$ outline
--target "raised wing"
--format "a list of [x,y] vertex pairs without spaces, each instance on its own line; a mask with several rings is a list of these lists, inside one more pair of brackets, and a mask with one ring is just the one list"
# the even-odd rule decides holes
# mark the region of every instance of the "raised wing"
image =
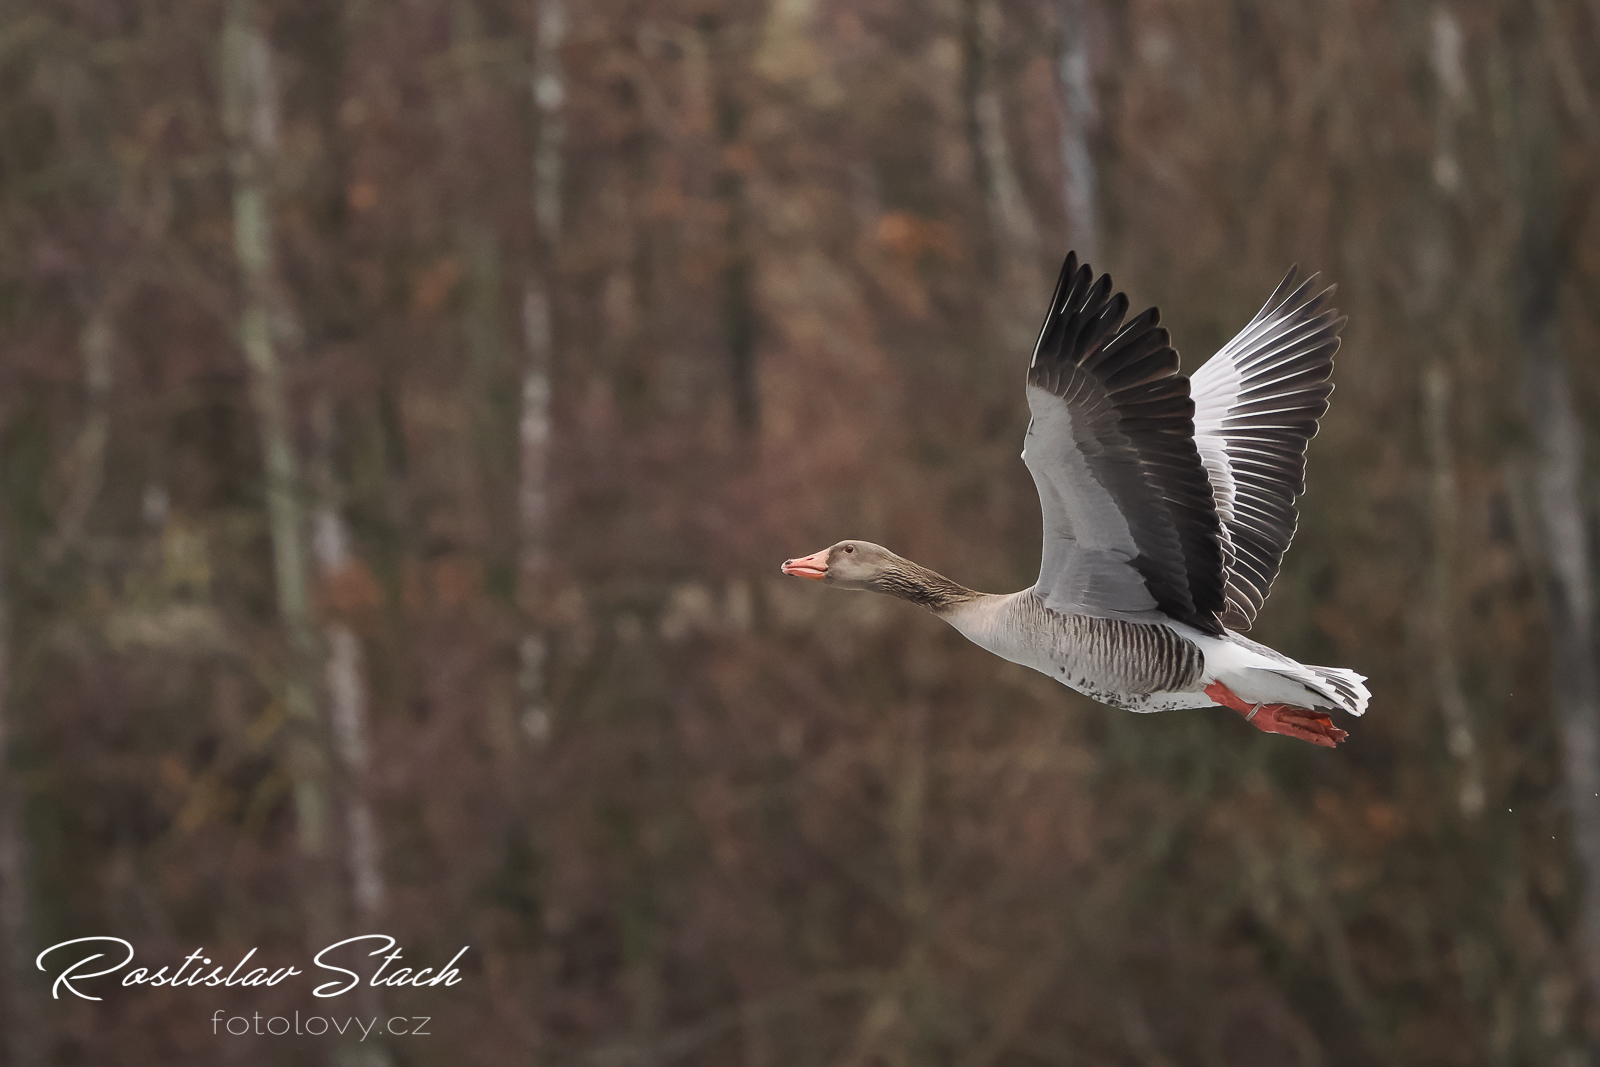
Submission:
[[1291,291],[1296,273],[1293,267],[1255,319],[1193,375],[1195,441],[1213,489],[1216,510],[1222,521],[1228,555],[1224,624],[1235,629],[1248,629],[1266,598],[1298,524],[1294,500],[1304,489],[1305,450],[1333,388],[1329,380],[1344,318],[1323,304],[1335,290],[1330,287],[1314,297],[1307,297],[1316,275]]
[[1128,300],[1069,253],[1029,368],[1027,395],[1032,415],[1023,456],[1039,490],[1044,526],[1043,562],[1035,591],[1048,607],[1059,612],[1134,619],[1172,618],[1220,635],[1219,616],[1224,604],[1224,549],[1212,489],[1193,439],[1193,404],[1176,355],[1153,307],[1123,326]]

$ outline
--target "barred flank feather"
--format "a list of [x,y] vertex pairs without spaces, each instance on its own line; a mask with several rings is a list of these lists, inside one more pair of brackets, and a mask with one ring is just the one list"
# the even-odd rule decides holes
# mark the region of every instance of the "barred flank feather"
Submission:
[[1063,615],[1046,609],[1037,596],[1021,596],[1015,605],[1019,616],[1015,623],[1019,630],[1052,633],[1055,645],[1052,657],[1066,665],[1066,673],[1091,682],[1095,686],[1130,695],[1181,691],[1195,688],[1204,670],[1205,657],[1197,646],[1167,626],[1082,615]]

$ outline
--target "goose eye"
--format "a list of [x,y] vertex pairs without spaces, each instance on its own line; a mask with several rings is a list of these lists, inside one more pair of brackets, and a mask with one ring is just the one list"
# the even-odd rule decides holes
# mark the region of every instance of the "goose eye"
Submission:
[[846,553],[854,553],[854,546],[848,545],[843,548]]

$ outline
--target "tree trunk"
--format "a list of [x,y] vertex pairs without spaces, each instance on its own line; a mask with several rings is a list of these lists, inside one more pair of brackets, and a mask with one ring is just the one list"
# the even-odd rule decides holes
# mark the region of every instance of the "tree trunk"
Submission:
[[[342,793],[348,861],[356,915],[365,930],[381,917],[386,891],[382,868],[381,836],[372,806],[368,710],[370,703],[361,639],[346,621],[331,612],[322,629],[327,652],[325,671],[334,746],[346,784]],[[333,465],[334,420],[331,400],[325,396],[318,399],[317,424],[316,503],[313,546],[324,588],[350,587],[350,575],[358,565],[349,552],[349,534],[340,512],[341,496]]]
[[317,694],[318,650],[310,597],[301,495],[302,485],[278,344],[281,337],[295,335],[279,288],[274,243],[271,170],[276,154],[277,96],[270,51],[251,0],[228,0],[223,36],[224,119],[230,142],[236,254],[244,286],[239,337],[250,371],[251,397],[261,437],[277,603],[289,642],[289,659],[280,695],[290,719],[282,735],[282,754],[291,779],[304,878],[307,931],[314,943],[321,943],[336,925],[334,884],[328,869],[330,760]]
[[82,359],[88,411],[73,449],[70,487],[58,518],[55,535],[48,544],[45,554],[47,562],[56,563],[79,542],[89,513],[99,495],[104,476],[105,459],[110,427],[110,399],[114,373],[113,354],[113,319],[121,300],[121,286],[110,286],[86,310],[87,320],[79,333],[78,344]]
[[[371,769],[368,708],[370,704],[362,640],[339,612],[353,610],[355,597],[341,596],[339,591],[360,589],[353,576],[359,566],[349,551],[349,533],[340,512],[342,496],[333,463],[335,426],[331,401],[325,395],[317,398],[314,476],[316,503],[313,518],[313,548],[323,589],[329,591],[330,608],[321,628],[326,651],[325,676],[334,752],[337,756],[342,788],[335,792],[343,814],[345,858],[358,933],[381,932],[386,890],[382,864],[382,839],[371,797]],[[341,1064],[384,1067],[393,1061],[384,1046],[364,1043],[360,1050],[345,1049]],[[383,991],[365,984],[356,990],[357,1006],[364,1015],[375,1016],[382,1012]]]
[[1520,297],[1519,322],[1528,423],[1533,439],[1533,497],[1543,543],[1543,569],[1549,607],[1550,697],[1562,749],[1565,786],[1575,855],[1583,880],[1578,912],[1578,942],[1592,996],[1600,996],[1600,675],[1595,664],[1593,599],[1588,526],[1581,497],[1583,428],[1574,407],[1561,334],[1560,293],[1571,251],[1564,236],[1565,194],[1561,177],[1558,136],[1546,58],[1536,29],[1523,24],[1516,73],[1513,142],[1505,156],[1513,167],[1522,210],[1521,260],[1513,280]]
[[920,694],[904,709],[906,736],[889,818],[889,830],[899,871],[902,920],[908,933],[899,965],[905,1000],[904,1009],[908,1023],[902,1062],[917,1064],[935,1062],[938,1027],[939,994],[935,964],[935,907],[923,846],[928,808],[929,774],[928,708]]
[[1062,168],[1062,196],[1070,244],[1079,251],[1080,260],[1099,264],[1099,238],[1097,220],[1097,174],[1090,146],[1090,134],[1098,117],[1089,44],[1089,0],[1057,0],[1055,6],[1060,37],[1060,49],[1056,66],[1057,108]]
[[1454,590],[1455,530],[1460,511],[1449,428],[1451,384],[1448,370],[1439,361],[1428,367],[1424,380],[1424,420],[1431,471],[1431,506],[1434,541],[1430,571],[1428,638],[1432,654],[1434,685],[1446,731],[1447,750],[1461,764],[1457,798],[1462,814],[1470,818],[1480,813],[1486,801],[1470,708],[1464,692],[1454,637],[1457,616]]
[[[1453,372],[1443,357],[1428,365],[1422,381],[1422,411],[1430,471],[1433,547],[1429,579],[1427,638],[1432,662],[1434,687],[1446,732],[1447,749],[1459,764],[1458,805],[1464,817],[1475,817],[1483,808],[1486,799],[1471,709],[1462,682],[1455,636],[1457,614],[1454,587],[1459,500],[1450,427]],[[1456,127],[1470,102],[1462,54],[1464,38],[1458,22],[1448,7],[1437,4],[1428,25],[1429,53],[1436,84],[1434,181],[1422,216],[1423,232],[1419,242],[1419,276],[1415,289],[1416,316],[1427,344],[1448,352],[1460,351],[1461,310],[1454,301],[1456,287],[1447,283],[1451,256],[1450,199],[1460,187],[1461,174],[1456,155]]]
[[1552,296],[1547,313],[1536,306],[1523,325],[1526,366],[1526,395],[1535,441],[1535,500],[1543,531],[1550,616],[1550,690],[1560,737],[1573,844],[1584,882],[1580,905],[1580,945],[1592,991],[1600,991],[1600,680],[1594,659],[1594,613],[1588,531],[1580,496],[1583,431],[1572,404],[1570,379],[1565,365]]
[[8,1067],[28,1067],[37,1062],[35,1016],[28,991],[34,986],[30,944],[21,807],[22,799],[14,785],[9,765],[11,668],[12,638],[4,540],[0,537],[0,947],[3,951],[4,974],[0,974],[0,1033],[4,1033],[3,1050]]
[[550,560],[550,469],[552,373],[554,362],[552,291],[562,225],[562,204],[565,80],[559,51],[565,34],[565,12],[562,0],[537,0],[531,83],[537,115],[534,143],[532,200],[538,229],[537,248],[524,290],[522,316],[527,359],[522,378],[521,407],[518,430],[519,454],[517,599],[525,621],[518,647],[521,724],[525,735],[536,744],[547,740],[554,725],[545,682],[549,640],[546,629]]
[[963,98],[967,114],[967,135],[974,160],[976,181],[983,195],[992,239],[993,267],[999,283],[992,291],[1000,299],[991,317],[997,323],[1007,346],[1026,349],[1033,341],[1031,322],[1037,306],[1043,302],[1037,226],[1018,177],[1006,128],[1003,102],[996,75],[1001,68],[997,55],[1004,17],[997,0],[965,0],[962,29],[964,62]]
[[[760,417],[755,360],[757,321],[753,292],[755,266],[747,235],[746,165],[740,161],[749,158],[744,128],[744,103],[734,77],[749,61],[737,53],[723,16],[703,22],[714,85],[715,130],[720,159],[714,191],[722,210],[722,263],[718,278],[718,306],[721,330],[728,358],[729,383],[735,422],[740,431],[748,435],[758,430]],[[790,28],[804,27],[803,18]]]

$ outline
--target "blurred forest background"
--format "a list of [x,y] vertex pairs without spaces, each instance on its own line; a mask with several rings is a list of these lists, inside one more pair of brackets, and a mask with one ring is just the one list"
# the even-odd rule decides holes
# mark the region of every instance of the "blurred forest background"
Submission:
[[[1600,736],[1593,617],[1600,360],[1600,2],[1307,0],[392,0],[29,0],[0,6],[0,1049],[4,1064],[282,1063],[1028,1067],[1038,1065],[1596,1064],[1600,1045]],[[914,606],[780,578],[781,560],[859,535],[987,591],[1027,587],[1037,573],[1039,511],[1020,452],[1025,360],[1057,267],[1070,246],[1164,316],[1190,370],[1251,317],[1292,262],[1325,273],[1349,318],[1294,548],[1253,636],[1302,659],[1370,674],[1374,705],[1336,753],[1255,732],[1230,713],[1119,714],[984,653]],[[471,945],[461,986],[314,1003],[305,985],[223,993],[99,987],[104,1002],[53,1001],[34,954],[67,937],[121,935],[154,967],[191,953],[306,963],[315,947],[382,930],[424,965]],[[432,1015],[433,1038],[351,1041],[212,1036],[215,1008],[237,1012]]]

